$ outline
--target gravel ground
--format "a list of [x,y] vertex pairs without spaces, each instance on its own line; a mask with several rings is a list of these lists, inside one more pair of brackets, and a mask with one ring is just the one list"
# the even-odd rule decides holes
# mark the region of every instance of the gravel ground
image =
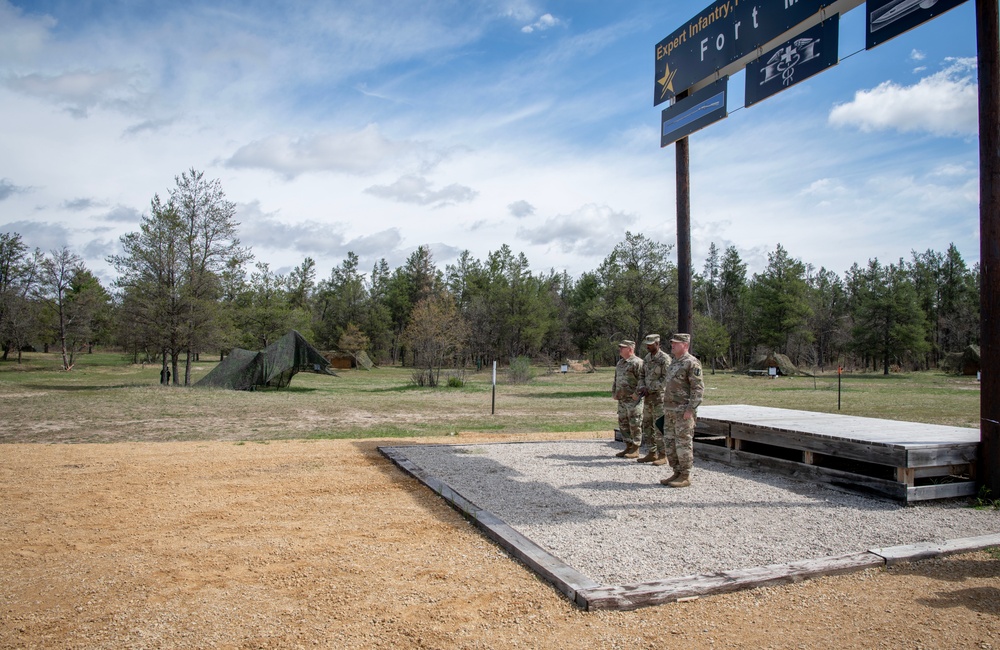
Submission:
[[1000,514],[995,510],[977,510],[967,507],[967,499],[905,505],[848,493],[755,470],[736,468],[697,458],[691,488],[674,489],[661,486],[658,480],[671,474],[667,469],[613,457],[622,444],[588,440],[532,443],[461,445],[407,447],[405,452],[409,459],[577,570],[603,584],[616,585],[810,559],[920,542],[937,542],[1000,532]]

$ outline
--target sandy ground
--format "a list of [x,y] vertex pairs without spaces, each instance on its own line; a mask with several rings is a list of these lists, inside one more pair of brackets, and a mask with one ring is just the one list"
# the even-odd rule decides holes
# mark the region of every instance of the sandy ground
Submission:
[[[0,446],[0,648],[583,648],[1000,648],[1000,558],[983,552],[626,612],[583,612],[484,537],[442,501],[377,453],[378,440],[252,443],[212,442]],[[489,436],[461,435],[461,442],[488,442]]]

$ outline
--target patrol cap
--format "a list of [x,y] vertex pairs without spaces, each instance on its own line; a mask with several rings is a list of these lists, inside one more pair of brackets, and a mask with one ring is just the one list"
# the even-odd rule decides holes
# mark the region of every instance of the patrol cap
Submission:
[[625,347],[634,349],[635,345],[635,342],[631,340],[622,340],[618,345],[619,348]]
[[660,334],[650,334],[645,337],[643,344],[646,345],[652,345],[660,342]]
[[672,336],[670,340],[671,342],[686,343],[690,343],[690,334],[686,333],[677,333]]

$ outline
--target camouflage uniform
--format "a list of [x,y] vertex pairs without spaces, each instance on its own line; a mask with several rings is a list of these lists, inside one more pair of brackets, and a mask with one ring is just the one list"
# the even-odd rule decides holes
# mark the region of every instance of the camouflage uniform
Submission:
[[693,437],[695,425],[695,417],[683,419],[684,411],[691,410],[694,415],[703,398],[704,386],[701,364],[692,354],[686,353],[673,361],[667,369],[667,374],[664,401],[664,434],[668,461],[675,472],[690,472],[693,466]]
[[642,440],[641,421],[641,398],[637,393],[643,362],[638,356],[633,354],[628,360],[619,358],[616,367],[613,388],[613,398],[618,401],[618,423],[624,443],[635,445],[637,449]]
[[647,389],[643,398],[642,429],[643,440],[649,447],[649,452],[654,452],[661,458],[666,457],[666,447],[663,432],[653,424],[664,415],[664,392],[666,384],[666,375],[667,369],[671,362],[670,356],[661,349],[655,354],[646,353],[640,377],[640,386]]

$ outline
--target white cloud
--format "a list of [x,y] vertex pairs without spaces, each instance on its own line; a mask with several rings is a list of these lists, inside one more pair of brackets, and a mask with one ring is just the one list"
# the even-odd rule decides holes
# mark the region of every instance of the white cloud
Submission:
[[[322,260],[339,259],[345,256],[351,250],[365,260],[384,256],[398,248],[403,240],[398,228],[392,227],[349,239],[345,235],[346,224],[307,220],[294,223],[278,212],[265,212],[257,201],[247,204],[237,205],[237,219],[240,223],[239,234],[242,243],[255,249],[276,252],[284,251],[303,256],[309,255]],[[257,255],[266,261],[270,257]]]
[[541,16],[532,24],[522,27],[521,32],[528,34],[538,31],[544,31],[560,25],[561,21],[550,14],[546,13]]
[[25,193],[31,191],[31,188],[18,186],[8,179],[3,177],[0,181],[0,201],[8,198],[16,194]]
[[70,239],[69,230],[62,224],[38,221],[15,221],[0,225],[0,231],[11,233],[17,233],[21,235],[22,241],[29,249],[37,248],[44,252],[61,249]]
[[121,70],[110,69],[97,72],[80,70],[53,75],[46,75],[35,73],[7,78],[5,85],[13,91],[48,101],[63,107],[72,115],[80,118],[87,117],[90,110],[98,106],[130,111],[146,103],[144,96],[136,90],[137,84],[134,76]]
[[140,225],[142,218],[140,211],[134,208],[121,205],[118,205],[100,217],[104,221],[114,223],[133,224],[136,228]]
[[49,31],[57,25],[55,19],[48,15],[38,16],[25,16],[21,10],[11,5],[5,0],[0,0],[0,61],[4,61],[10,64],[18,64],[31,59],[49,45]]
[[799,192],[799,196],[813,196],[827,198],[846,195],[850,191],[839,180],[831,178],[824,178],[813,182],[807,187]]
[[508,205],[508,210],[512,216],[519,218],[523,218],[528,216],[532,216],[535,212],[535,207],[527,201],[519,200]]
[[82,254],[85,260],[103,260],[110,256],[115,254],[117,250],[117,244],[114,240],[100,239],[93,239],[82,246]]
[[903,86],[887,81],[870,90],[857,91],[854,101],[836,106],[830,111],[829,122],[836,126],[853,126],[865,132],[892,130],[903,132],[926,132],[939,136],[969,136],[978,133],[978,89],[975,77],[975,59],[948,59],[949,66],[945,69],[922,79],[912,86]]
[[471,188],[457,184],[451,184],[439,190],[433,190],[430,183],[426,178],[416,175],[405,175],[390,185],[375,185],[363,190],[371,195],[399,202],[438,207],[460,203],[465,203],[474,200],[478,193]]
[[547,219],[536,228],[519,227],[516,233],[518,238],[534,245],[554,246],[566,253],[598,254],[609,252],[614,245],[623,238],[625,230],[637,221],[636,215],[616,211],[606,205],[588,204],[567,215],[558,215]]
[[262,169],[272,171],[290,179],[307,172],[335,172],[359,175],[371,174],[379,170],[401,153],[411,148],[411,144],[390,141],[381,134],[377,125],[371,123],[362,130],[297,138],[285,136],[271,136],[240,147],[224,164],[228,167],[236,169]]
[[530,0],[506,0],[499,11],[500,15],[522,22],[527,20],[531,20],[534,16],[538,15],[538,11],[534,2]]
[[89,210],[96,207],[103,207],[105,204],[94,199],[88,198],[76,198],[78,199],[67,200],[63,202],[62,207],[68,210],[75,211],[80,211]]

